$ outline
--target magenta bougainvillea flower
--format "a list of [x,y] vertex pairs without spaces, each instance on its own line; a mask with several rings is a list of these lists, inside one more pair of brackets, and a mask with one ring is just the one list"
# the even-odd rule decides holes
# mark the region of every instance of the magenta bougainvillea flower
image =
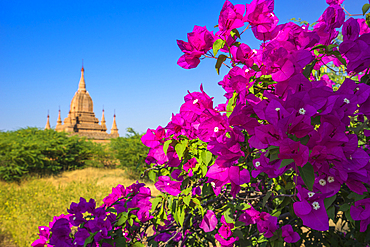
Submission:
[[225,37],[229,35],[231,30],[244,26],[243,17],[245,10],[245,9],[244,5],[240,4],[234,6],[232,3],[227,0],[226,0],[221,10],[219,17],[218,24],[219,32],[216,33],[216,36],[222,37],[225,41]]
[[300,237],[298,233],[293,231],[293,229],[291,225],[285,225],[281,227],[282,231],[282,235],[281,235],[284,239],[285,242],[290,243],[294,243],[298,241],[299,241]]
[[159,191],[168,193],[171,195],[176,196],[181,193],[180,186],[181,186],[181,182],[173,181],[167,176],[160,176],[155,184],[155,186]]
[[246,14],[243,19],[244,22],[248,22],[256,32],[261,33],[267,33],[272,31],[276,27],[279,20],[273,12],[274,8],[274,0],[253,0],[250,4],[246,4]]
[[214,230],[215,229],[218,222],[217,218],[215,214],[212,210],[207,210],[206,214],[205,214],[203,219],[200,225],[198,226],[206,232],[210,232]]
[[353,220],[359,220],[360,222],[360,230],[361,232],[365,232],[367,228],[370,223],[370,198],[366,198],[358,201],[356,201],[354,206],[351,206],[350,213]]
[[324,200],[327,196],[324,194],[320,194],[316,192],[312,192],[298,185],[297,187],[298,191],[298,197],[301,199],[293,204],[293,208],[296,215],[302,219],[304,225],[318,231],[325,231],[329,229],[329,221],[327,213],[324,204]]
[[183,68],[188,69],[197,67],[200,62],[199,58],[212,48],[214,37],[213,33],[208,31],[206,27],[194,26],[193,32],[188,33],[188,42],[180,40],[176,40],[179,47],[185,54],[180,57],[177,64]]
[[183,168],[187,173],[188,171],[188,173],[190,177],[193,176],[193,167],[194,169],[197,163],[198,163],[196,159],[197,158],[193,158],[189,159],[183,166]]

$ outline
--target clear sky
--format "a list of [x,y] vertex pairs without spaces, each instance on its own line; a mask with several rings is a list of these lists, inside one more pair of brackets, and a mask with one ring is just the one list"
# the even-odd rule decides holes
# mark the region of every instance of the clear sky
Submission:
[[[49,109],[51,125],[55,128],[59,106],[62,114],[62,120],[67,116],[71,100],[78,87],[82,58],[84,62],[86,87],[93,100],[95,113],[100,121],[103,105],[108,129],[112,126],[114,109],[116,111],[118,128],[122,137],[127,127],[131,127],[140,132],[145,132],[147,128],[155,128],[159,125],[165,126],[173,113],[177,113],[188,90],[197,91],[202,83],[206,92],[215,98],[215,104],[224,103],[223,90],[217,84],[222,78],[227,68],[221,68],[222,74],[218,76],[214,68],[215,60],[203,60],[196,69],[184,70],[175,63],[182,54],[176,43],[176,39],[187,41],[186,34],[192,31],[194,25],[205,26],[210,30],[216,31],[215,26],[224,1],[220,0],[212,0],[128,1],[124,0],[110,1],[68,1],[42,1],[0,0],[0,130],[14,130],[28,126],[44,128],[46,121],[46,117]],[[327,6],[325,0],[275,0],[275,13],[283,24],[291,18],[300,18],[311,23],[317,20]],[[346,0],[344,4],[346,9],[353,14],[361,13],[361,7],[368,0]],[[256,49],[259,44],[249,31],[242,35],[242,41]],[[252,2],[248,1],[230,1],[234,4],[243,4]]]

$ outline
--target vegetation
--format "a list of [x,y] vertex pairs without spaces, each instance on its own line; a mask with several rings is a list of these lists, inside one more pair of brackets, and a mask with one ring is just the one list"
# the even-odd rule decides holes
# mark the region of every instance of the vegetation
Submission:
[[[135,180],[127,178],[127,173],[120,169],[107,169],[87,168],[82,170],[64,172],[55,177],[33,179],[20,183],[14,183],[0,182],[0,246],[12,246],[11,243],[21,247],[26,246],[30,246],[32,242],[38,238],[37,234],[39,225],[48,226],[54,215],[67,214],[66,210],[72,201],[78,202],[80,197],[89,198],[95,198],[98,206],[102,204],[102,199],[111,192],[111,188],[121,184],[125,186],[132,184]],[[149,185],[154,195],[159,194],[153,185]]]
[[[117,165],[121,168],[131,169],[135,171],[144,164],[144,159],[149,149],[140,142],[141,135],[129,127],[127,136],[122,138],[112,139],[112,143],[109,145],[98,144],[77,136],[73,136],[69,137],[67,133],[50,130],[42,130],[35,128],[26,128],[15,131],[0,132],[0,180],[9,181],[19,181],[24,178],[35,176],[55,175],[64,171],[68,171],[90,167],[113,167]],[[137,176],[138,172],[132,172]]]
[[141,173],[142,169],[146,167],[145,159],[148,153],[149,148],[144,145],[141,140],[142,135],[136,132],[132,128],[128,128],[127,133],[125,137],[121,137],[111,140],[110,147],[111,151],[114,153],[114,157],[120,161],[120,167],[128,169],[133,172],[136,177]]

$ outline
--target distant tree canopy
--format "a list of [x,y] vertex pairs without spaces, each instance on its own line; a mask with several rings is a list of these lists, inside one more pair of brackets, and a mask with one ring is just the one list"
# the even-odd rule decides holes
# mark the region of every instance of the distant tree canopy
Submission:
[[137,133],[131,128],[127,128],[127,133],[125,137],[119,137],[111,140],[110,147],[111,151],[114,153],[114,157],[120,161],[120,167],[128,169],[132,171],[136,174],[140,174],[141,170],[146,166],[145,159],[148,153],[149,148],[144,145],[141,140],[142,134]]
[[141,142],[141,135],[137,133],[131,128],[128,129],[128,133],[126,137],[121,137],[116,139],[112,139],[112,143],[108,145],[103,145],[92,142],[78,136],[70,136],[66,133],[53,130],[43,130],[31,127],[12,131],[0,132],[0,179],[7,181],[18,181],[25,177],[35,175],[55,175],[63,171],[79,169],[91,166],[98,167],[108,167],[116,164],[117,158],[120,162],[119,167],[136,170],[143,162],[148,150]]

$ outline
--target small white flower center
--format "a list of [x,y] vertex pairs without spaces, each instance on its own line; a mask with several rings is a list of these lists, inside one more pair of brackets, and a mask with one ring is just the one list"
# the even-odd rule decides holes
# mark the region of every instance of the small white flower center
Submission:
[[248,68],[244,71],[247,73],[251,70]]
[[215,187],[215,183],[213,182],[211,182],[211,185],[214,189]]
[[171,185],[169,184],[171,183],[167,183],[167,186]]
[[316,210],[318,210],[320,207],[319,203],[315,201],[315,202],[312,203],[313,208]]
[[271,15],[271,17],[274,17],[275,16],[272,12]]
[[77,245],[77,242],[75,242],[74,245]]
[[356,89],[358,92],[359,88],[359,87],[357,87]]
[[196,99],[193,101],[193,105],[194,104],[198,103],[198,99]]
[[335,181],[334,177],[330,176],[329,175],[328,179],[327,179],[329,183],[331,183]]
[[257,54],[257,50],[255,49],[252,50],[254,54]]
[[354,159],[351,157],[353,156],[348,157],[350,158],[350,160]]
[[308,196],[311,197],[315,195],[315,193],[313,192],[308,192]]
[[214,132],[218,132],[219,130],[220,129],[216,126],[214,129]]
[[304,27],[303,25],[302,29],[306,29],[305,25]]
[[73,217],[73,220],[76,220],[76,217]]
[[351,102],[346,98],[345,97],[343,101],[345,102],[343,103],[349,104]]
[[124,232],[123,235],[124,236],[127,234]]
[[280,108],[275,108],[276,111],[280,111]]
[[304,108],[300,108],[299,110],[299,114],[304,115],[306,111]]
[[45,229],[43,228],[39,229],[42,231]]
[[260,166],[260,162],[258,160],[256,163],[255,161],[255,166],[258,167]]
[[324,179],[320,179],[319,182],[319,183],[321,186],[325,186],[326,185],[326,181]]
[[99,232],[102,232],[102,230],[99,230]]

